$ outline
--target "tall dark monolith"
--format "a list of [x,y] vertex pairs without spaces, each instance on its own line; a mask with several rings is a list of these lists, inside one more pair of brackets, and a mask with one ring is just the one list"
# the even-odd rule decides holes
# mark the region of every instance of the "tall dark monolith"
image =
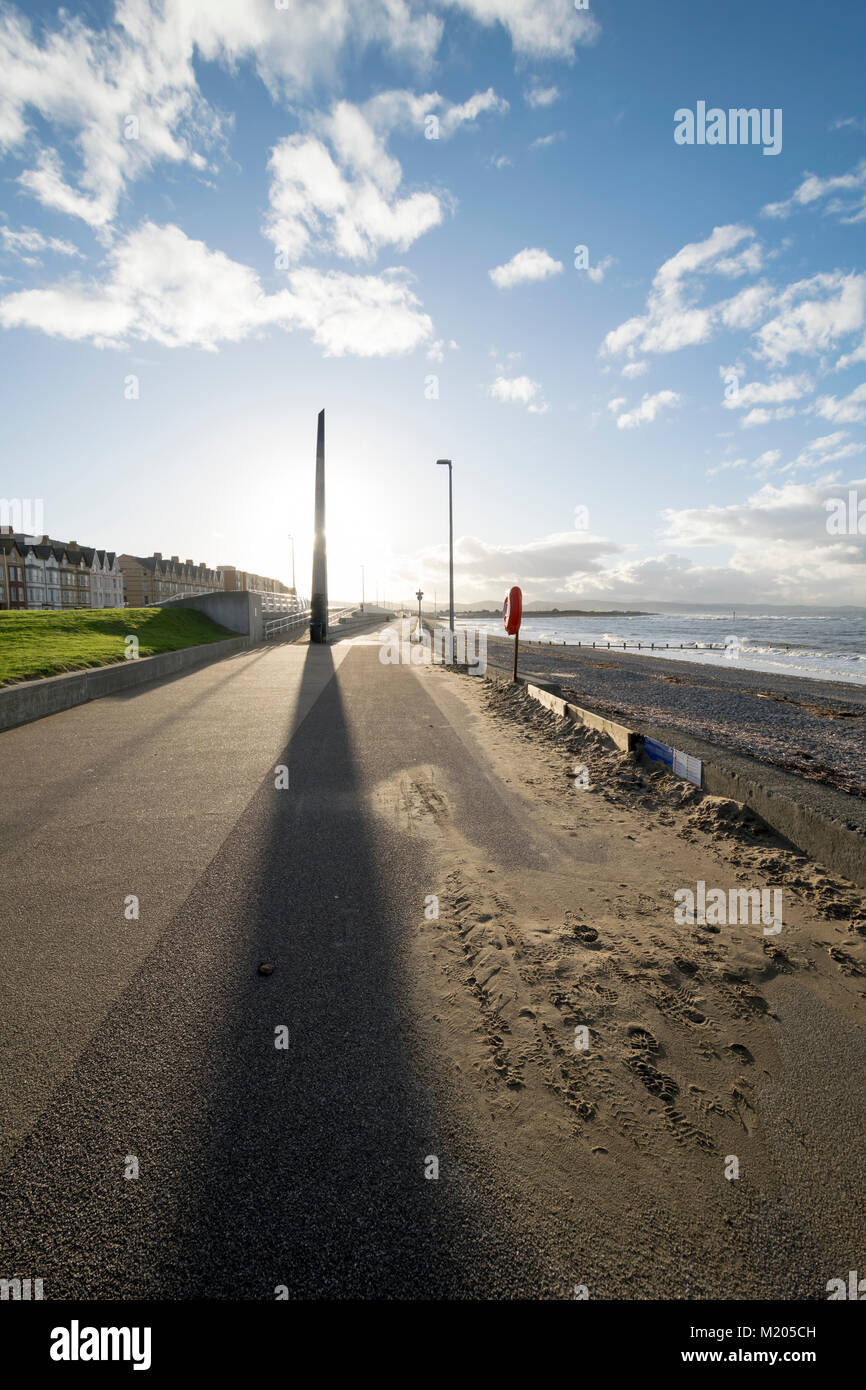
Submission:
[[310,641],[316,643],[325,643],[328,639],[328,599],[325,518],[325,449],[324,436],[325,414],[324,409],[319,412],[318,419],[316,465],[314,539],[312,576]]

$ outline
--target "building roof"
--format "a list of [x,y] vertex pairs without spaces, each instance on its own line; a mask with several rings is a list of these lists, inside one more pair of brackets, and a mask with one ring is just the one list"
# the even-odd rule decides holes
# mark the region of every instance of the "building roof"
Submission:
[[14,536],[5,535],[0,537],[0,544],[4,550],[8,550],[12,541],[21,557],[31,553],[44,561],[53,556],[60,565],[66,559],[67,563],[78,564],[84,563],[87,567],[92,567],[95,556],[101,566],[107,561],[110,568],[114,566],[117,553],[78,545],[74,546],[48,538],[44,542],[27,541],[24,533],[14,533]]
[[123,554],[121,560],[133,561],[152,573],[165,575],[173,573],[179,573],[195,575],[206,575],[215,574],[219,572],[204,565],[196,565],[183,561],[168,559],[156,555],[145,557]]

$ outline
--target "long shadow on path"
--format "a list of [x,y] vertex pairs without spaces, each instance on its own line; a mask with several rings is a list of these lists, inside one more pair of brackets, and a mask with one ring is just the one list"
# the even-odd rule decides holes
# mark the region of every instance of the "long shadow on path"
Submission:
[[[367,819],[341,688],[361,652],[352,652],[324,689],[278,761],[289,769],[289,788],[279,790],[272,770],[140,972],[84,1052],[63,1096],[52,1102],[4,1182],[4,1266],[45,1278],[47,1297],[272,1298],[281,1286],[292,1296],[503,1296],[512,1290],[514,1249],[506,1219],[457,1184],[425,1179],[425,1159],[445,1153],[429,1093],[413,1066],[405,1040],[409,1024],[400,967],[400,939],[420,911],[418,842]],[[309,648],[304,679],[321,681],[323,663],[334,663],[328,647]],[[524,1250],[522,1274],[533,1285],[532,1257]],[[123,1177],[132,1157],[141,1167],[137,1180]],[[288,1048],[275,1047],[278,1029],[288,1030]],[[273,963],[273,974],[259,974],[259,962]]]

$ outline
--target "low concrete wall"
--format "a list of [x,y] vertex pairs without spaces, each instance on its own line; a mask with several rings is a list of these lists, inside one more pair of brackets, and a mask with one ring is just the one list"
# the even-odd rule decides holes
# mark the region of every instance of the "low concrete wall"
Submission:
[[526,692],[557,714],[569,717],[586,726],[602,733],[612,740],[615,745],[625,752],[631,752],[635,745],[636,739],[635,733],[623,725],[568,702],[544,688],[525,682]]
[[[768,826],[806,854],[860,886],[866,888],[866,827],[858,814],[859,802],[844,792],[809,780],[669,728],[632,730],[566,702],[554,688],[537,686],[518,676],[518,681],[531,696],[558,714],[576,717],[572,712],[577,711],[581,721],[606,733],[626,752],[626,744],[614,736],[614,730],[630,736],[629,748],[640,754],[644,735],[673,745],[702,761],[702,789],[710,794],[740,801],[761,818]],[[510,682],[511,674],[488,663],[487,674],[498,681]]]
[[[703,761],[703,787],[710,793],[743,802],[771,827],[805,853],[819,860],[861,887],[866,887],[866,836],[862,827],[846,818],[846,793],[833,788],[823,788],[824,807],[806,804],[802,796],[803,780],[788,772],[765,777],[761,768],[736,769],[729,764],[726,757],[717,753],[713,762]],[[838,809],[838,815],[832,815],[833,809]]]
[[220,626],[234,632],[247,635],[254,641],[261,641],[264,637],[264,624],[261,596],[247,591],[214,591],[204,594],[161,600],[157,607],[180,606],[202,612]]
[[181,649],[135,660],[15,684],[0,689],[0,732],[89,701],[126,690],[163,676],[174,674],[221,659],[253,645],[249,637],[244,636]]

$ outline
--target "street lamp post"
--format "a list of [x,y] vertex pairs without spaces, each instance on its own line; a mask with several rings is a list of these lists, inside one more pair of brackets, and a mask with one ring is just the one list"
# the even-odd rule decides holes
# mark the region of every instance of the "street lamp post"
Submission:
[[454,659],[454,560],[453,537],[453,502],[452,479],[452,461],[448,459],[439,459],[436,466],[447,466],[449,481],[449,657],[452,664]]
[[361,612],[364,613],[365,595],[365,566],[361,564],[362,593]]
[[292,589],[296,594],[295,571],[295,559],[294,540],[293,535],[289,534],[288,538],[291,544],[292,564]]
[[423,629],[421,611],[421,606],[424,592],[419,589],[416,594],[418,602],[418,625],[419,635],[418,640],[423,641]]

